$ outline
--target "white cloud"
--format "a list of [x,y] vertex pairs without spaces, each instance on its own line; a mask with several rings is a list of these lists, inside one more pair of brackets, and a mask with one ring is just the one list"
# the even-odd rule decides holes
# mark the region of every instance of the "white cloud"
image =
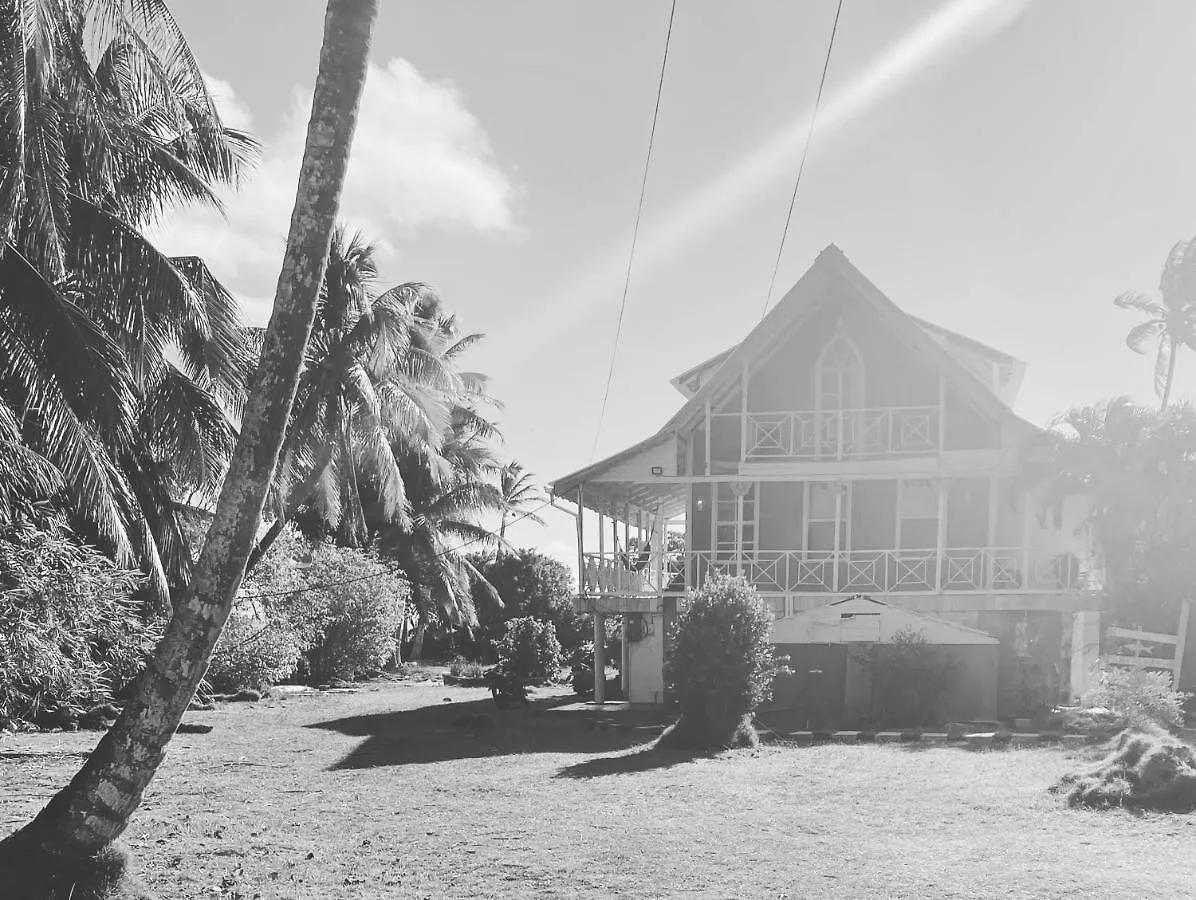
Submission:
[[227,82],[203,72],[203,77],[208,89],[214,100],[218,111],[225,125],[229,127],[244,130],[252,129],[252,115],[248,106],[237,98],[234,88]]
[[[514,186],[495,159],[483,126],[467,108],[463,96],[451,83],[429,81],[408,61],[396,58],[384,67],[370,65],[341,204],[341,215],[383,248],[423,227],[436,226],[492,233],[514,232]],[[190,210],[174,216],[154,233],[161,247],[169,253],[202,255],[215,274],[240,296],[273,297],[298,179],[310,106],[311,90],[296,88],[279,132],[263,140],[263,158],[240,191],[226,198],[227,221],[211,210]],[[227,124],[240,128],[252,122],[252,113],[227,82],[205,75]],[[247,309],[251,320],[263,318],[260,309]]]

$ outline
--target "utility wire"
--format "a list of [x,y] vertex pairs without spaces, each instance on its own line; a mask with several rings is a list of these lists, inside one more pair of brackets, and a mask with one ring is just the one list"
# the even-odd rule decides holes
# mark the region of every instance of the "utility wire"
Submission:
[[598,444],[608,405],[627,303],[637,240],[645,199],[647,183],[662,95],[668,55],[677,1],[673,0],[670,11],[658,85],[639,197],[634,223],[628,262],[610,361],[590,458],[591,463],[596,455]]
[[801,183],[815,128],[819,109],[827,77],[836,35],[844,0],[838,0],[836,11],[829,39],[815,102],[808,129],[782,234],[764,305],[761,314],[761,320],[765,316],[771,301],[787,236],[794,210],[796,197]]

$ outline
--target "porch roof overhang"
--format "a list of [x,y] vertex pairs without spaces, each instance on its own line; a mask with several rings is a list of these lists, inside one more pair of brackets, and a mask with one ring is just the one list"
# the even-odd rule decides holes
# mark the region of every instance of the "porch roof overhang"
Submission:
[[549,487],[555,498],[577,502],[580,489],[581,507],[620,518],[624,508],[653,513],[660,509],[667,518],[674,518],[685,511],[688,487],[670,480],[676,476],[676,448],[674,436],[668,432],[662,431],[622,451],[554,481]]

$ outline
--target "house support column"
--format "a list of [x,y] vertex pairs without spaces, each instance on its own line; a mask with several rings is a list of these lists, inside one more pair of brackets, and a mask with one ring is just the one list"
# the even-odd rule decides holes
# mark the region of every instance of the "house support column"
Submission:
[[993,551],[996,549],[997,539],[998,509],[999,497],[999,480],[994,477],[989,479],[989,485],[987,511],[987,545],[985,571],[985,582],[984,589],[989,590],[994,589],[995,569],[995,560]]
[[622,697],[625,701],[629,699],[630,675],[630,651],[629,626],[632,614],[624,613],[622,620],[621,661],[620,668],[620,682]]
[[577,510],[576,527],[577,537],[578,585],[578,595],[581,599],[586,596],[584,541],[584,501],[583,488],[579,485],[577,492]]
[[712,472],[712,463],[711,459],[712,443],[712,412],[710,399],[706,398],[704,411],[705,415],[705,429],[704,433],[705,447],[705,475],[710,476]]
[[947,565],[946,552],[948,494],[949,485],[945,478],[940,477],[937,481],[937,508],[935,590],[941,592],[944,586],[944,571]]
[[748,454],[748,437],[749,433],[748,412],[748,393],[749,373],[748,362],[745,355],[742,369],[741,384],[741,426],[740,430],[741,452],[741,465],[747,462]]
[[1100,652],[1100,612],[1095,610],[1082,610],[1075,613],[1072,620],[1072,632],[1070,670],[1070,692],[1073,700],[1079,700],[1095,684]]
[[658,590],[662,592],[667,588],[666,576],[667,570],[665,556],[667,549],[667,524],[663,512],[663,504],[658,504],[655,513],[655,525],[652,530],[650,538],[652,545],[652,552],[653,564],[656,570]]
[[606,682],[605,675],[605,615],[595,610],[594,619],[594,703],[600,705],[605,703],[605,686]]

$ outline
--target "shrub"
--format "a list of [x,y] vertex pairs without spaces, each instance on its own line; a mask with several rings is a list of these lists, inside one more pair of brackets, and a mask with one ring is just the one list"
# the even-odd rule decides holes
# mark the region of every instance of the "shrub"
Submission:
[[389,571],[373,554],[349,548],[319,545],[309,550],[301,582],[285,567],[279,567],[276,578],[284,583],[284,587],[306,585],[303,590],[272,599],[269,614],[281,617],[294,632],[302,652],[297,674],[316,685],[350,679],[382,668],[392,658],[405,604],[410,595],[408,584],[401,576]]
[[955,667],[939,648],[927,640],[922,632],[907,628],[894,634],[891,642],[872,644],[855,658],[871,673],[873,715],[881,724],[911,727],[935,724],[940,716],[940,702],[950,684]]
[[208,668],[206,679],[215,691],[232,694],[245,690],[260,690],[290,677],[295,673],[301,652],[299,639],[288,623],[277,617],[260,617],[234,609],[225,626]]
[[108,702],[140,672],[161,635],[161,621],[146,617],[132,595],[143,579],[137,574],[120,568],[98,552],[76,541],[60,523],[38,529],[26,523],[11,523],[0,532],[0,726],[23,721],[67,724],[89,708]]
[[460,678],[473,679],[481,679],[485,670],[483,666],[479,663],[468,660],[458,654],[451,662],[448,668],[448,673],[452,676]]
[[573,605],[574,591],[573,577],[568,567],[557,560],[533,550],[525,549],[493,559],[475,557],[473,561],[502,599],[503,607],[497,609],[482,586],[475,584],[473,596],[479,622],[475,649],[478,654],[487,652],[503,638],[508,620],[528,616],[552,623],[561,648],[566,652],[592,636],[593,624],[591,617],[577,613]]
[[507,624],[505,635],[498,645],[499,658],[505,670],[516,677],[525,681],[545,680],[555,675],[559,666],[561,650],[553,624],[531,617],[523,617],[510,620]]
[[1105,708],[1124,717],[1130,725],[1141,726],[1153,724],[1168,727],[1178,727],[1184,723],[1184,704],[1187,694],[1172,690],[1170,674],[1159,671],[1109,666],[1101,666],[1098,685],[1083,697],[1084,706]]
[[1063,777],[1051,790],[1065,795],[1071,804],[1100,808],[1119,807],[1188,813],[1196,810],[1196,750],[1158,726],[1148,725],[1139,731],[1127,730],[1120,735],[1112,752],[1103,760],[1089,770]]
[[691,595],[686,609],[678,616],[672,631],[672,652],[666,663],[666,676],[678,700],[681,717],[662,737],[656,746],[698,748],[727,747],[745,743],[754,745],[758,740],[750,722],[755,709],[770,696],[772,678],[776,667],[769,636],[772,614],[754,589],[743,579],[722,575],[709,579],[703,587]]

